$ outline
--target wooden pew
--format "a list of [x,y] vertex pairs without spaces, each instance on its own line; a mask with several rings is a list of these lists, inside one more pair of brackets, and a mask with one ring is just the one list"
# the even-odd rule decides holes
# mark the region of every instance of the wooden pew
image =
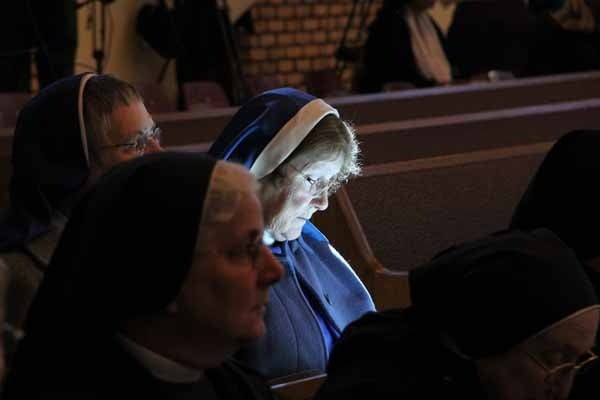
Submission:
[[574,129],[600,129],[600,98],[591,99],[537,106],[531,106],[465,114],[417,119],[359,126],[358,129],[364,164],[368,165],[439,156],[443,155],[556,140],[565,133]]
[[283,382],[274,384],[271,386],[271,390],[277,394],[281,400],[309,400],[313,398],[320,387],[324,382],[326,378],[326,374],[319,374],[308,377],[292,380],[284,380]]
[[586,99],[600,96],[600,71],[557,75],[500,81],[492,83],[482,82],[461,85],[429,88],[356,96],[334,98],[327,100],[341,111],[341,115],[357,124],[368,124],[396,120],[421,118],[486,111],[498,109],[520,107]]
[[[365,95],[356,95],[326,99],[335,107],[339,109],[343,117],[359,125],[460,114],[555,103],[582,100],[600,96],[600,72],[591,72],[519,79],[490,83],[480,83]],[[155,121],[163,127],[165,146],[182,145],[213,140],[222,130],[238,108],[221,108],[190,112],[182,112],[154,114]],[[13,128],[0,129],[0,147],[5,145],[1,143],[4,137],[11,137]]]
[[448,247],[507,227],[514,208],[552,142],[533,144],[376,165],[366,167],[363,176],[351,181],[331,199],[329,208],[313,217],[314,222],[328,237],[334,246],[346,257],[371,292],[378,308],[407,307],[410,303],[410,291],[407,271],[427,261],[438,252]]
[[[384,123],[390,121],[408,120],[487,111],[582,100],[600,97],[600,71],[520,79],[490,83],[481,83],[365,95],[356,95],[327,99],[327,101],[339,110],[342,116],[357,125]],[[165,132],[165,145],[182,145],[212,140],[220,133],[237,109],[230,108],[193,112],[155,115],[155,119]]]
[[315,213],[312,220],[315,224],[328,238],[332,244],[346,259],[370,292],[376,305],[379,310],[391,308],[407,308],[410,304],[410,290],[408,280],[408,273],[404,271],[394,271],[384,268],[375,255],[371,247],[345,188],[343,186],[336,194],[329,199],[329,206],[325,211]]
[[376,257],[386,268],[396,271],[407,271],[427,261],[438,252],[452,245],[496,231],[507,228],[514,208],[552,143],[545,143],[517,146],[372,166],[366,168],[363,176],[348,183],[346,187],[353,207]]

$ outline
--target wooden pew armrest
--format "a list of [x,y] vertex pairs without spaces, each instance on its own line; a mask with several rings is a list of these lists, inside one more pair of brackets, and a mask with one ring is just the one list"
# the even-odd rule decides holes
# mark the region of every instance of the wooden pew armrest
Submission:
[[313,398],[326,378],[326,374],[320,374],[316,375],[291,381],[275,384],[271,386],[271,390],[282,400],[308,400]]
[[379,311],[392,308],[406,308],[410,306],[410,297],[409,274],[407,271],[393,271],[380,267],[375,270],[372,276],[372,292],[376,306]]

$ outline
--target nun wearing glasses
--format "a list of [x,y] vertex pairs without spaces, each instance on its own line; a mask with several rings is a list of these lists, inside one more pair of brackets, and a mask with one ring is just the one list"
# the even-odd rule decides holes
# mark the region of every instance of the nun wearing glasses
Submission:
[[26,333],[17,351],[13,366],[6,379],[2,399],[70,399],[85,400],[116,399],[182,400],[273,400],[274,396],[259,375],[229,358],[242,344],[253,341],[265,333],[264,316],[269,287],[282,276],[282,267],[262,242],[263,218],[255,180],[243,167],[196,154],[159,153],[122,163],[103,176],[75,207],[50,263],[48,270],[32,304],[26,323]]
[[261,183],[260,196],[263,204],[268,242],[271,250],[284,267],[285,277],[273,287],[266,315],[267,334],[254,345],[245,347],[237,354],[238,358],[255,368],[269,379],[324,372],[330,351],[345,327],[366,312],[374,310],[374,304],[365,287],[342,256],[333,248],[326,238],[310,221],[313,214],[327,208],[329,196],[346,180],[360,171],[357,159],[359,149],[353,130],[329,104],[306,93],[290,88],[281,88],[260,94],[241,107],[209,151],[214,156],[245,165]]
[[[574,252],[549,230],[540,229],[530,232],[504,232],[449,249],[427,264],[411,271],[410,276],[412,306],[407,309],[368,314],[348,327],[332,353],[327,371],[327,380],[315,398],[319,400],[336,399],[402,399],[563,400],[569,398],[576,376],[596,362],[598,357],[593,350],[600,314],[600,306],[595,292]],[[600,392],[596,389],[580,399],[597,399]]]
[[[600,221],[600,212],[597,207],[600,197],[593,184],[600,176],[600,164],[597,154],[600,147],[600,130],[576,130],[563,135],[549,151],[531,181],[514,211],[511,223],[511,228],[524,230],[544,227],[552,230],[576,253],[596,289],[596,293],[600,295],[600,251],[598,245],[597,232]],[[595,393],[597,398],[600,388],[600,365],[597,364],[586,372],[578,375],[572,399],[586,398],[586,393]],[[600,342],[596,342],[596,351],[600,350]]]
[[159,143],[160,133],[146,109],[140,95],[133,86],[109,75],[96,75],[88,73],[62,79],[45,88],[29,101],[20,112],[13,138],[12,157],[12,175],[10,179],[10,206],[0,212],[0,257],[5,265],[0,264],[0,324],[7,322],[18,331],[22,326],[28,307],[41,280],[72,209],[84,191],[114,165],[141,155],[161,150]]

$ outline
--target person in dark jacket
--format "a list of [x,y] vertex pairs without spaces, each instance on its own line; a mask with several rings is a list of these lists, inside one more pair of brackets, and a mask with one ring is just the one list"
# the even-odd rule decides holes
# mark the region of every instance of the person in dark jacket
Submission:
[[530,233],[518,231],[501,233],[449,249],[424,266],[414,269],[410,275],[412,306],[407,309],[368,314],[347,328],[332,353],[327,372],[327,379],[316,396],[317,400],[378,398],[385,399],[487,399],[510,400],[527,399],[546,400],[567,398],[576,372],[594,362],[598,356],[590,350],[594,344],[600,313],[600,306],[594,290],[573,252],[550,231],[541,229]]
[[123,398],[166,399],[272,399],[270,389],[257,374],[229,359],[239,346],[260,337],[265,331],[264,316],[269,287],[282,276],[283,269],[262,241],[263,217],[255,179],[242,167],[198,154],[160,153],[136,159],[116,167],[99,181],[76,207],[66,227],[29,314],[25,336],[19,347],[5,386],[4,399],[62,398],[93,399]]
[[530,50],[529,61],[526,72],[529,75],[556,74],[600,69],[600,3],[596,0],[532,0],[529,5],[537,19],[535,40]]
[[283,88],[261,93],[240,108],[209,151],[214,156],[243,164],[259,179],[271,251],[285,267],[286,275],[274,288],[266,313],[267,335],[253,345],[242,348],[237,357],[255,368],[270,379],[293,374],[324,371],[330,350],[345,326],[366,312],[374,310],[374,305],[366,289],[349,265],[330,244],[327,239],[310,221],[313,214],[327,208],[329,195],[349,177],[359,172],[357,161],[358,147],[353,131],[339,116],[338,112],[327,103],[308,94],[291,88]]
[[363,50],[363,61],[356,78],[358,92],[364,93],[381,91],[385,83],[401,81],[419,87],[449,84],[453,78],[452,68],[447,57],[445,47],[445,37],[433,19],[427,14],[426,10],[435,4],[435,0],[386,0],[375,19],[369,28],[369,34]]
[[488,74],[492,70],[500,70],[509,72],[516,76],[522,76],[528,63],[528,55],[535,26],[535,19],[530,13],[524,1],[520,0],[464,0],[458,2],[447,36],[447,47],[449,58],[453,66],[467,79]]
[[[558,140],[548,153],[535,174],[512,215],[511,227],[521,229],[548,228],[557,234],[567,245],[573,249],[584,266],[598,294],[600,294],[600,248],[597,242],[597,228],[600,224],[600,213],[598,209],[600,197],[594,186],[600,175],[600,161],[597,156],[600,145],[600,131],[590,130],[578,130],[567,133]],[[575,392],[583,397],[585,392],[600,393],[600,367],[596,367],[579,376]]]

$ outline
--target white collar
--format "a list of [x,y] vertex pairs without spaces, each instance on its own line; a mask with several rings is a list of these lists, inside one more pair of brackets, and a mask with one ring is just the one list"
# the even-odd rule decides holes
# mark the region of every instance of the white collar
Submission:
[[181,364],[152,351],[121,334],[117,333],[117,340],[131,356],[132,356],[155,377],[160,380],[172,383],[189,383],[198,381],[203,377],[204,373],[202,370],[194,369]]

